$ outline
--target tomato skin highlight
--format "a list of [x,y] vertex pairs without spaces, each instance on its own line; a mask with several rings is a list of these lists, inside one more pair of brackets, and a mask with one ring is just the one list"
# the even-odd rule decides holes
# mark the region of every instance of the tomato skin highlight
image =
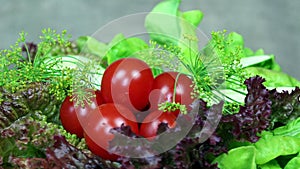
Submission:
[[144,61],[134,58],[124,58],[116,61],[109,65],[105,71],[101,83],[101,89],[104,99],[106,103],[115,103],[125,105],[131,110],[135,112],[139,112],[147,106],[149,102],[149,94],[151,90],[154,78],[152,72],[150,68]]
[[134,114],[127,108],[121,105],[112,103],[107,103],[99,106],[97,110],[93,110],[92,112],[89,112],[89,124],[83,128],[85,132],[84,134],[88,148],[95,154],[106,160],[116,161],[119,156],[115,154],[108,152],[109,142],[114,139],[114,134],[111,133],[111,129],[119,127],[123,124],[126,126],[130,126],[133,132],[138,135],[139,133],[138,125],[136,121],[128,120],[131,119],[135,119]]
[[171,112],[164,112],[159,110],[155,110],[157,111],[152,112],[145,118],[140,127],[140,136],[142,136],[146,138],[150,141],[154,139],[157,135],[158,128],[161,123],[165,123],[167,124],[169,128],[174,128],[176,125],[176,116]]
[[[90,111],[90,109],[94,109],[96,106],[96,105],[100,105],[104,103],[104,101],[102,97],[101,92],[100,90],[95,91],[95,92],[96,98],[97,99],[92,99],[91,107],[89,104],[85,103],[85,105],[84,107],[78,106],[75,108],[75,103],[69,99],[73,98],[69,96],[66,97],[61,106],[60,111],[60,119],[64,129],[72,134],[76,134],[78,136],[77,137],[81,138],[85,137],[83,135],[84,131],[79,119],[78,118],[78,114],[80,114],[82,112]],[[94,91],[88,90],[86,91],[89,92],[94,92]]]
[[[183,74],[179,74],[178,72],[164,72],[156,77],[154,80],[151,92],[149,98],[150,96],[150,105],[151,103],[150,110],[153,111],[158,110],[158,105],[161,103],[168,102],[172,103],[174,101],[175,103],[179,103],[185,105],[188,110],[190,110],[190,105],[193,101],[191,93],[193,92],[193,86],[192,88],[193,83],[191,79],[187,76]],[[176,117],[181,112],[178,110],[173,112]],[[176,90],[175,93],[175,100],[174,97],[174,86]]]

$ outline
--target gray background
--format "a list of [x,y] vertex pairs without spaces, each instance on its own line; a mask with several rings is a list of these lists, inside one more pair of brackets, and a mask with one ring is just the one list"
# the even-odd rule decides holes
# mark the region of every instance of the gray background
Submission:
[[[300,80],[300,73],[298,69],[300,62],[300,1],[298,0],[199,0],[183,0],[181,9],[185,10],[192,9],[199,9],[203,11],[205,15],[204,19],[200,27],[207,35],[212,31],[227,29],[229,31],[235,31],[243,35],[246,46],[256,50],[262,47],[267,54],[274,54],[277,60],[282,67],[284,71]],[[109,22],[122,16],[139,12],[149,12],[151,8],[161,0],[63,0],[0,0],[0,48],[7,48],[16,41],[19,32],[23,30],[29,33],[28,40],[37,42],[42,28],[46,28],[50,27],[59,31],[66,29],[75,38],[82,35],[90,35]]]

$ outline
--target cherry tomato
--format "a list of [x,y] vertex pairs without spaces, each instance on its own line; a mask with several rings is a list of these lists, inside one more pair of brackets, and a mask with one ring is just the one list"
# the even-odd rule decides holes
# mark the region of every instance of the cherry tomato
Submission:
[[[97,107],[98,106],[91,106],[92,104],[97,105],[100,105],[104,103],[100,91],[97,91],[95,92],[96,96],[96,100],[93,100],[92,103],[88,104],[86,102],[84,107],[80,106],[75,107],[75,103],[72,101],[70,96],[67,96],[63,102],[60,109],[60,119],[64,129],[72,134],[76,134],[78,138],[83,138],[83,129],[81,124],[78,118],[78,116],[77,114],[81,112],[87,111],[87,109],[93,109]],[[91,91],[86,91],[89,92]],[[94,102],[97,102],[97,104],[96,103]]]
[[141,60],[134,58],[125,58],[116,61],[109,65],[105,71],[102,78],[101,87],[102,94],[104,99],[106,103],[115,103],[125,105],[131,110],[137,112],[141,111],[146,107],[149,102],[149,94],[151,90],[154,78],[152,72],[150,68],[146,63]]
[[121,105],[112,103],[107,103],[99,106],[97,110],[93,110],[93,111],[89,113],[89,122],[84,128],[85,133],[84,135],[88,148],[95,154],[99,156],[104,159],[109,160],[116,161],[119,156],[108,151],[109,146],[109,142],[114,139],[114,134],[110,133],[112,128],[121,127],[122,123],[126,126],[130,126],[132,131],[138,135],[139,131],[137,122],[129,120],[135,118],[134,114],[127,108]]
[[102,92],[100,90],[96,90],[95,92],[97,104],[100,105],[104,103],[104,98],[103,100]]
[[164,112],[159,110],[155,110],[157,111],[152,112],[147,116],[146,117],[142,123],[140,129],[140,135],[148,139],[148,140],[152,140],[156,137],[158,128],[161,123],[166,123],[170,129],[176,126],[176,117],[173,113],[169,112]]
[[[191,94],[193,90],[192,84],[193,86],[192,80],[187,76],[183,74],[181,74],[177,72],[164,72],[156,77],[154,80],[151,92],[149,98],[150,96],[150,103],[151,105],[149,109],[153,111],[158,109],[158,105],[161,103],[168,102],[173,102],[182,104],[186,106],[189,111],[189,106],[193,101]],[[173,112],[176,117],[179,113],[179,110]],[[175,87],[175,91],[174,93],[174,89]]]

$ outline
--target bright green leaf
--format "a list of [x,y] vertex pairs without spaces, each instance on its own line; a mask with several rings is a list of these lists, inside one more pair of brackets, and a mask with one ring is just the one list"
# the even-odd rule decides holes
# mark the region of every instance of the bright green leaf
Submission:
[[283,73],[283,72],[271,70],[259,67],[248,67],[244,69],[244,70],[252,76],[258,75],[266,79],[266,82],[264,82],[264,85],[268,87],[291,87],[300,86],[300,82],[296,79],[287,74]]
[[243,68],[248,67],[259,64],[260,63],[267,61],[271,59],[271,56],[267,55],[261,55],[259,56],[255,56],[245,57],[241,59],[241,63]]
[[259,168],[262,169],[282,169],[276,160],[271,160],[271,161],[265,164],[261,165],[259,165]]
[[286,169],[298,169],[300,166],[300,156],[298,155],[299,156],[295,157],[289,161],[285,167],[283,168]]
[[300,118],[297,118],[297,119],[290,122],[287,125],[274,129],[273,133],[275,134],[273,135],[287,136],[291,136],[295,137],[300,138]]
[[119,59],[132,56],[135,53],[139,51],[144,50],[148,48],[148,46],[142,39],[133,37],[131,38],[126,38],[121,34],[117,35],[116,35],[114,39],[110,42],[108,51],[106,55],[108,64],[110,64],[115,61]]
[[271,134],[273,133],[264,132],[261,137],[259,141],[254,144],[257,150],[256,159],[256,163],[259,164],[264,164],[280,156],[296,154],[300,151],[300,138],[293,137],[289,136],[275,136]]
[[157,42],[161,44],[176,44],[177,41],[180,35],[180,31],[178,19],[178,9],[181,1],[179,0],[164,0],[156,5],[153,9],[147,16],[145,20],[145,26],[152,40]]
[[194,10],[190,11],[184,12],[183,11],[182,16],[185,20],[191,24],[196,27],[199,25],[202,20],[204,15],[203,14],[200,10]]
[[94,55],[102,57],[105,55],[107,49],[107,45],[104,43],[100,42],[94,38],[89,36],[81,36],[76,40],[78,47],[80,51],[81,52],[94,54]]
[[239,147],[231,150],[227,153],[229,154],[223,154],[215,159],[214,162],[214,163],[218,163],[218,167],[222,169],[256,169],[255,158],[256,154],[255,147],[251,146],[242,146],[244,147]]

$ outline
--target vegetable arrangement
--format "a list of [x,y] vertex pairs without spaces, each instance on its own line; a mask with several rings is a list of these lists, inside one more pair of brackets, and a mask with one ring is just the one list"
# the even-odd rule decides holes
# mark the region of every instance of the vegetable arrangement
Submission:
[[198,44],[203,40],[197,38],[197,28],[203,17],[202,11],[196,10],[184,12],[179,10],[180,0],[164,0],[155,6],[145,19],[145,25],[150,39],[149,43],[139,37],[126,37],[120,34],[108,43],[103,43],[89,36],[84,36],[72,41],[65,31],[58,33],[50,29],[42,30],[41,43],[35,44],[26,42],[26,34],[22,32],[18,41],[9,49],[2,50],[0,64],[1,73],[0,86],[0,168],[217,168],[226,169],[243,168],[256,169],[299,168],[300,160],[300,96],[299,81],[282,72],[273,55],[266,55],[261,49],[255,52],[244,46],[242,35],[234,32],[228,33],[224,31],[212,32],[211,38],[201,49]]

